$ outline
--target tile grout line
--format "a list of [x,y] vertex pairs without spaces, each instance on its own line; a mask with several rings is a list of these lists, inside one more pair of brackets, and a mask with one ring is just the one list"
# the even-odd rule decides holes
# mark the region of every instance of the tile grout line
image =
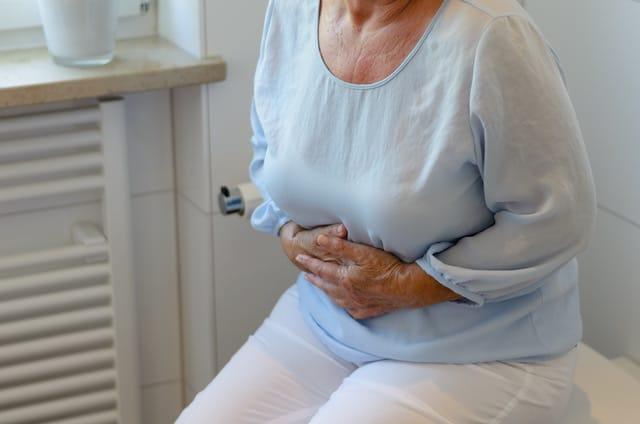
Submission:
[[212,369],[210,370],[213,376],[217,375],[218,369],[219,344],[218,317],[216,303],[215,258],[215,243],[213,211],[214,198],[213,191],[213,163],[212,156],[213,152],[212,147],[213,140],[211,106],[211,93],[209,85],[205,85],[200,89],[204,99],[203,109],[205,124],[204,132],[203,136],[206,141],[206,155],[208,163],[207,172],[207,184],[209,187],[209,206],[211,210],[209,221],[209,237],[211,249],[211,275],[212,279],[211,290],[211,296],[212,320],[211,324],[213,332],[212,346],[210,346],[212,355],[211,362]]
[[598,207],[604,211],[631,225],[638,229],[640,229],[640,223],[638,223],[631,219],[615,211],[599,203],[598,202]]
[[179,344],[180,342],[179,354],[181,381],[182,386],[180,389],[180,403],[184,408],[186,401],[186,391],[184,383],[186,382],[186,351],[184,329],[183,287],[180,238],[181,234],[180,223],[179,197],[182,196],[179,189],[179,185],[177,148],[176,126],[174,112],[174,90],[169,90],[170,101],[172,132],[171,136],[172,158],[174,190],[174,200],[173,204],[174,212],[174,230],[176,254],[176,266],[178,289],[177,300],[179,335]]
[[197,209],[197,211],[205,215],[206,216],[210,216],[214,215],[214,212],[208,212],[205,210],[187,195],[178,189],[176,191],[179,197],[181,198],[192,205],[193,207]]
[[172,379],[168,380],[164,380],[148,383],[144,383],[140,385],[141,389],[146,389],[153,388],[159,386],[169,385],[174,384],[179,384],[183,381],[179,379]]

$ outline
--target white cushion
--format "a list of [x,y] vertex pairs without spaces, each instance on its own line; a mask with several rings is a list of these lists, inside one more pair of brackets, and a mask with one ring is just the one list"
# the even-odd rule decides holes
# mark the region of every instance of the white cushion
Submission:
[[574,381],[574,385],[566,417],[562,424],[640,424],[640,383],[606,358],[584,344],[580,344],[578,350],[578,361]]

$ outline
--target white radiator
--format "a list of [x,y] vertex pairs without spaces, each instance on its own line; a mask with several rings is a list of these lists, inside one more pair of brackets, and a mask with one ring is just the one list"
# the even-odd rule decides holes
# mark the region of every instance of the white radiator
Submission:
[[139,374],[132,271],[131,208],[126,147],[124,103],[121,99],[113,99],[91,107],[0,119],[0,215],[9,214],[87,200],[103,199],[103,223],[78,223],[72,228],[74,244],[55,248],[0,257],[0,424],[44,423],[89,424],[107,423],[136,424],[140,422]]

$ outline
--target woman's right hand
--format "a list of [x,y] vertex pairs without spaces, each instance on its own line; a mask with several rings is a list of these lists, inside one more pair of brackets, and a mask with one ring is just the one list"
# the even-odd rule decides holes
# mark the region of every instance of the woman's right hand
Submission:
[[295,259],[298,254],[304,254],[327,261],[335,260],[324,250],[320,249],[316,242],[317,238],[320,234],[324,234],[347,239],[347,228],[341,223],[317,227],[308,230],[293,221],[289,221],[281,227],[279,234],[282,248],[289,259],[296,267],[303,271],[308,272],[309,270]]

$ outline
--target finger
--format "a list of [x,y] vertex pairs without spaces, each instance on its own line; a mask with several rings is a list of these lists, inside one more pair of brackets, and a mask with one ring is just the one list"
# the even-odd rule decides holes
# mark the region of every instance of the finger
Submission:
[[335,224],[331,226],[330,227],[330,234],[335,236],[338,237],[345,237],[347,233],[346,228],[343,224]]
[[331,261],[340,262],[335,256],[330,254],[326,251],[318,247],[315,241],[316,236],[308,233],[297,237],[296,244],[295,254],[299,253],[304,254],[321,259],[325,261]]
[[318,248],[315,242],[315,238],[316,236],[315,231],[303,231],[296,235],[295,243],[297,248],[297,253],[306,253],[312,256],[321,257],[324,252]]
[[314,243],[317,236],[321,234],[330,235],[342,238],[346,237],[347,233],[346,227],[342,223],[333,224],[321,227],[318,227],[312,231],[311,237]]
[[340,238],[328,236],[321,234],[316,239],[316,243],[321,249],[352,261],[356,263],[360,263],[363,256],[362,245],[345,240]]
[[301,231],[305,229],[300,226],[292,220],[287,222],[280,228],[279,233],[280,236],[285,239],[292,239]]
[[296,256],[296,260],[302,264],[312,273],[317,275],[328,282],[336,284],[340,281],[343,267],[333,262],[326,262],[316,258],[301,254]]

